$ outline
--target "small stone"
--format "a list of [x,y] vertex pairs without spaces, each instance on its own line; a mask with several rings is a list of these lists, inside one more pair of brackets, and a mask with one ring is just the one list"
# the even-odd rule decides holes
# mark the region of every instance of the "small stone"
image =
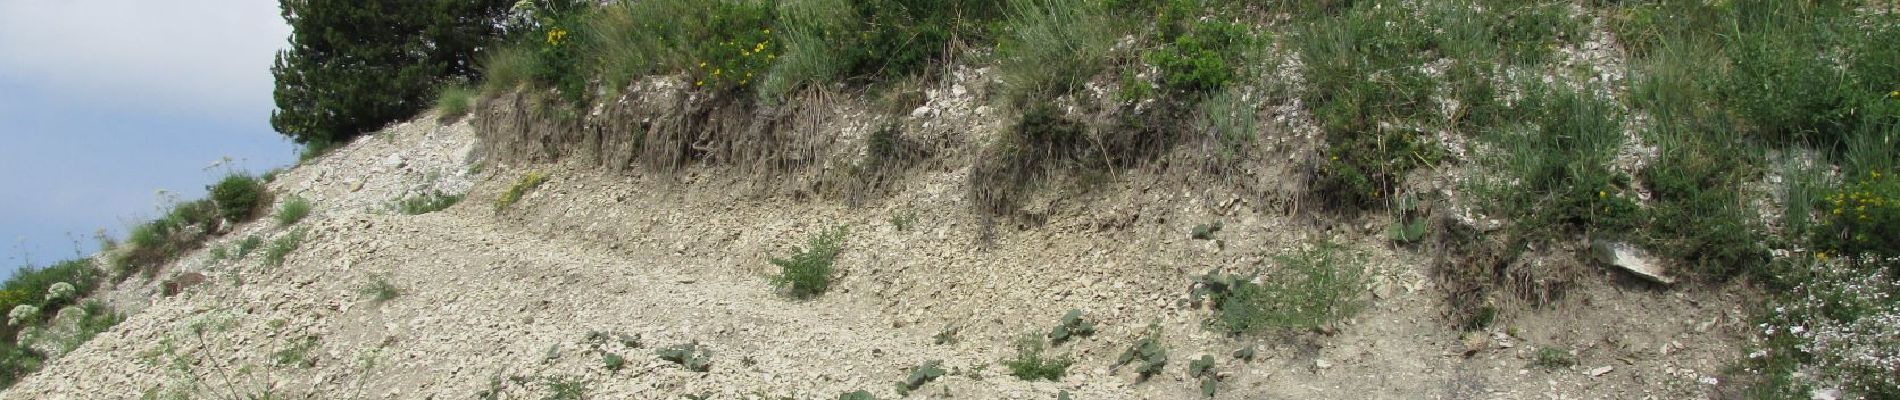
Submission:
[[1601,262],[1628,272],[1648,280],[1667,285],[1674,283],[1674,279],[1666,275],[1664,268],[1657,259],[1645,251],[1627,243],[1602,240],[1596,240],[1592,246],[1594,256]]
[[922,118],[927,117],[934,114],[935,110],[928,106],[920,106],[912,111],[910,115],[913,118]]
[[1315,359],[1315,368],[1323,370],[1332,368],[1332,363],[1326,360],[1322,359]]
[[1595,377],[1599,377],[1613,371],[1613,367],[1609,366],[1603,366],[1587,371],[1588,376]]

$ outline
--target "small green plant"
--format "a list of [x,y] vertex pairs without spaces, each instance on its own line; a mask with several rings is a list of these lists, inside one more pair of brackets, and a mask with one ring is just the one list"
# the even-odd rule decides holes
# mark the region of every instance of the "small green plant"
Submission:
[[938,345],[956,344],[959,340],[958,336],[959,328],[952,326],[946,326],[933,336],[934,343]]
[[290,226],[300,221],[307,216],[308,216],[312,209],[312,204],[306,199],[300,196],[292,195],[280,205],[275,216],[276,221],[279,226]]
[[1541,368],[1548,370],[1567,368],[1577,365],[1577,361],[1576,357],[1566,350],[1556,347],[1540,347],[1535,353],[1532,365]]
[[495,208],[497,212],[506,209],[522,199],[525,194],[533,190],[543,184],[548,180],[548,176],[544,172],[538,171],[531,171],[519,178],[508,190],[503,193],[496,199]]
[[1189,366],[1189,376],[1201,379],[1201,389],[1204,397],[1212,397],[1216,394],[1217,388],[1218,375],[1215,372],[1215,358],[1211,355],[1202,355],[1204,356],[1191,362]]
[[433,191],[426,194],[400,199],[395,206],[402,213],[408,215],[420,215],[440,211],[460,202],[464,196],[447,194],[437,191]]
[[1018,352],[1016,356],[1003,362],[1004,366],[1009,369],[1011,375],[1026,381],[1042,380],[1057,381],[1065,374],[1067,369],[1073,362],[1067,359],[1061,358],[1045,357],[1045,348],[1040,337],[1033,335],[1026,335],[1018,340],[1017,347]]
[[548,393],[544,400],[582,400],[587,398],[591,389],[588,382],[581,377],[569,376],[561,377],[545,377],[543,383]]
[[319,338],[315,336],[307,336],[300,340],[294,341],[288,346],[271,353],[271,359],[274,365],[278,366],[300,368],[309,368],[315,366],[316,360],[310,357],[311,352],[320,347]]
[[1215,234],[1219,232],[1224,226],[1220,221],[1207,224],[1200,224],[1193,227],[1190,233],[1190,238],[1198,240],[1212,240]]
[[374,301],[380,303],[392,300],[401,295],[401,290],[388,281],[386,276],[380,275],[372,275],[366,283],[359,289],[359,293],[370,298]]
[[712,351],[699,345],[697,341],[687,343],[656,350],[656,354],[663,360],[673,362],[680,365],[689,371],[700,372],[709,372],[711,365]]
[[927,383],[943,376],[947,372],[941,367],[943,360],[930,360],[919,366],[912,369],[910,373],[903,382],[898,383],[898,391],[900,395],[907,395],[911,392],[917,390]]
[[806,248],[794,248],[794,254],[788,258],[774,258],[769,261],[781,268],[781,274],[773,279],[773,284],[783,290],[793,298],[806,299],[820,295],[828,290],[833,272],[832,264],[840,250],[848,229],[843,226],[837,226],[821,232],[810,239]]
[[1158,327],[1151,327],[1150,335],[1138,340],[1119,356],[1115,365],[1116,368],[1131,363],[1136,363],[1136,371],[1141,379],[1145,380],[1162,372],[1168,361],[1166,350],[1160,343]]
[[212,201],[216,204],[218,215],[226,220],[234,222],[242,222],[250,220],[265,197],[265,189],[261,181],[257,178],[248,174],[233,173],[226,176],[218,182],[208,188]]
[[1424,214],[1415,196],[1408,195],[1400,198],[1394,219],[1387,229],[1387,236],[1389,240],[1401,243],[1413,243],[1422,239],[1429,226],[1429,220]]
[[1079,309],[1072,309],[1065,314],[1058,325],[1052,329],[1048,336],[1052,345],[1059,345],[1073,338],[1085,337],[1096,333],[1094,324],[1083,319],[1083,312]]
[[851,392],[842,394],[836,399],[841,400],[878,400],[870,392],[861,390]]
[[1252,362],[1257,356],[1258,348],[1254,345],[1249,345],[1237,350],[1232,355],[1233,358],[1246,362]]
[[283,235],[277,239],[272,241],[270,245],[265,250],[265,265],[273,267],[281,266],[284,263],[286,256],[300,247],[307,233],[307,229],[299,228]]
[[609,352],[602,354],[602,363],[604,368],[610,371],[620,371],[625,367],[626,361],[624,357],[614,353]]
[[227,245],[218,245],[211,248],[209,256],[211,262],[221,262],[230,258],[230,247]]
[[918,218],[916,211],[905,210],[894,212],[890,218],[890,222],[894,228],[899,232],[905,232],[914,228]]

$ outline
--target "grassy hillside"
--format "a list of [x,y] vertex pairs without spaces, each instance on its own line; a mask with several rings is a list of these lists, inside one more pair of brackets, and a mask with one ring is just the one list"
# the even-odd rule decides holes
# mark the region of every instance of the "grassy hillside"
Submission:
[[[1447,248],[1452,260],[1439,267],[1452,309],[1447,324],[1475,329],[1488,323],[1493,296],[1548,296],[1548,289],[1520,283],[1557,272],[1505,270],[1526,249],[1594,240],[1629,242],[1672,262],[1687,291],[1727,284],[1753,285],[1775,294],[1761,303],[1759,352],[1736,363],[1754,375],[1759,397],[1801,396],[1809,385],[1836,386],[1875,397],[1896,395],[1894,337],[1871,328],[1896,317],[1893,274],[1900,271],[1900,212],[1895,140],[1900,130],[1900,23],[1879,3],[1815,1],[1455,1],[985,0],[949,1],[882,0],[718,1],[650,0],[601,6],[531,7],[532,30],[486,58],[483,93],[546,92],[551,107],[579,109],[616,99],[630,83],[647,76],[672,76],[691,83],[693,93],[739,103],[770,105],[796,101],[799,92],[846,92],[891,101],[894,115],[915,107],[918,88],[954,66],[991,67],[1003,87],[990,101],[1015,119],[979,161],[971,190],[985,212],[1004,214],[1043,176],[1150,162],[1181,143],[1197,143],[1218,169],[1259,161],[1264,104],[1295,104],[1323,139],[1323,149],[1301,158],[1311,196],[1338,216],[1392,215],[1395,238]],[[1458,196],[1437,196],[1415,184],[1434,177],[1453,179]],[[1420,210],[1453,208],[1478,217],[1453,218]],[[1793,379],[1800,366],[1819,366],[1821,373]],[[1501,220],[1502,227],[1474,228],[1468,221]]]

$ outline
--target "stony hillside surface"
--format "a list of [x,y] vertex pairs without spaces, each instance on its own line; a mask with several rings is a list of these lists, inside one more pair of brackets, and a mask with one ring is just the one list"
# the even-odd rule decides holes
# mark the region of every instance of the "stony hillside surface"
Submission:
[[[592,398],[829,398],[860,389],[888,399],[912,367],[939,359],[949,374],[908,395],[912,398],[1052,399],[1065,390],[1076,398],[1199,398],[1201,384],[1187,372],[1191,360],[1212,354],[1220,380],[1218,398],[1689,398],[1720,394],[1727,386],[1720,374],[1746,328],[1739,293],[1728,290],[1669,291],[1590,264],[1576,289],[1544,308],[1509,307],[1492,328],[1467,334],[1446,325],[1422,255],[1384,241],[1382,229],[1316,228],[1302,217],[1220,191],[1186,189],[1169,177],[1139,172],[1082,200],[1087,207],[1058,207],[1046,224],[1006,227],[982,239],[964,194],[967,167],[922,171],[882,200],[859,204],[747,194],[745,180],[709,167],[679,175],[607,174],[575,165],[484,166],[470,122],[443,124],[428,116],[384,130],[276,177],[272,192],[300,194],[318,205],[315,215],[290,228],[256,221],[222,240],[256,235],[270,240],[302,230],[307,237],[281,266],[269,267],[257,255],[213,262],[205,253],[185,256],[151,281],[132,279],[104,294],[131,318],[4,393],[6,399],[241,398],[268,392],[279,398],[554,398],[580,387]],[[1369,308],[1330,333],[1304,332],[1230,337],[1204,327],[1210,312],[1188,300],[1194,278],[1208,271],[1242,271],[1318,237],[1365,249],[1376,275]],[[791,300],[773,290],[769,258],[785,256],[811,235],[835,224],[849,227],[832,292],[813,300]],[[1060,381],[1025,382],[1009,375],[999,362],[1014,355],[1017,336],[1048,331],[1069,309],[1081,309],[1100,331],[1048,350],[1077,362]],[[1142,382],[1129,366],[1115,368],[1116,356],[1150,330],[1157,326],[1171,361],[1161,374]],[[411,216],[392,211],[393,200],[428,191],[468,192],[468,200],[441,212]],[[655,356],[656,349],[694,342],[710,351],[710,369],[697,373]],[[531,169],[552,178],[508,209],[494,207],[498,195]],[[1573,350],[1575,366],[1536,367],[1538,348]],[[160,295],[161,282],[191,272],[207,278],[174,297]],[[1223,220],[1218,242],[1190,239],[1191,226]],[[900,231],[889,220],[914,214],[914,227]],[[1259,349],[1251,363],[1231,356],[1247,346]],[[608,353],[625,360],[623,368],[609,369]],[[394,298],[378,298],[382,283],[396,292]]]

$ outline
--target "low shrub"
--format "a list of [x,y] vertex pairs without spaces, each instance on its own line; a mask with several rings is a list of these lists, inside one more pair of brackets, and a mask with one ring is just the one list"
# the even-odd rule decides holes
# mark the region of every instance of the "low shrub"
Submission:
[[1188,28],[1182,34],[1163,38],[1167,43],[1147,53],[1144,58],[1158,68],[1163,88],[1181,94],[1193,94],[1217,91],[1235,79],[1246,49],[1251,48],[1255,40],[1246,25],[1213,21],[1195,21],[1188,24]]
[[218,215],[228,221],[235,222],[242,222],[249,221],[255,214],[259,206],[265,203],[265,189],[261,181],[257,178],[248,174],[232,173],[208,188],[210,198],[217,207]]
[[838,226],[821,232],[809,239],[807,248],[794,248],[793,253],[789,258],[774,258],[769,261],[782,269],[780,275],[773,278],[773,284],[793,298],[804,299],[815,297],[822,294],[828,290],[833,272],[832,264],[840,250],[847,233],[845,226]]
[[1900,177],[1895,177],[1900,171],[1868,171],[1857,176],[1847,178],[1848,183],[1824,195],[1823,212],[1812,242],[1827,255],[1843,256],[1900,257]]
[[1531,365],[1548,370],[1567,368],[1577,365],[1578,362],[1575,356],[1565,349],[1554,347],[1540,347],[1536,351]]

